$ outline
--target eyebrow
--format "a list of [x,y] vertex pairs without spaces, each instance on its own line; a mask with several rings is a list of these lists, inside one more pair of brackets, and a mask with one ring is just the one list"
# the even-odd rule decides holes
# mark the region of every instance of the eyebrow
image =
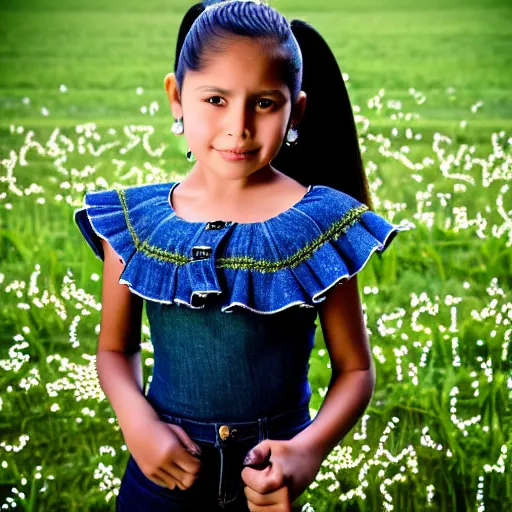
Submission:
[[[221,94],[225,96],[230,96],[234,93],[225,89],[213,86],[201,86],[195,89],[196,91],[211,92],[217,93]],[[268,89],[266,90],[262,90],[255,93],[251,96],[272,95],[278,95],[284,98],[284,94],[278,89]]]

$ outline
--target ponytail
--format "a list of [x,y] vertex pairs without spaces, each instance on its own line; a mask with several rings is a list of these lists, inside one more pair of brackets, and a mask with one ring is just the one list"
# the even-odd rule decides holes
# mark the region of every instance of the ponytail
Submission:
[[368,184],[361,157],[356,126],[347,90],[340,69],[330,48],[318,31],[305,21],[294,19],[291,23],[292,31],[300,46],[303,60],[303,75],[301,88],[307,95],[305,112],[298,126],[299,138],[295,147],[284,144],[273,162],[279,170],[304,184],[321,184],[337,189],[350,195],[373,210]]

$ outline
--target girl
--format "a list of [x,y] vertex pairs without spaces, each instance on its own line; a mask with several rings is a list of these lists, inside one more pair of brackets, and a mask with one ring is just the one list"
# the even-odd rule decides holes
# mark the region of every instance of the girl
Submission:
[[[85,193],[83,207],[75,211],[75,221],[97,257],[103,260],[102,313],[97,358],[99,380],[117,416],[130,455],[116,502],[119,511],[291,510],[291,503],[312,483],[325,457],[355,424],[370,401],[374,386],[374,370],[355,277],[376,250],[383,252],[400,229],[372,211],[366,178],[361,162],[354,120],[343,78],[329,46],[312,26],[300,20],[287,21],[276,9],[256,0],[230,0],[193,5],[185,15],[178,36],[174,73],[167,74],[164,84],[174,119],[173,133],[187,137],[189,161],[195,162],[185,180]],[[313,422],[309,412],[308,363],[314,340],[318,314],[333,370],[328,394]],[[149,320],[155,360],[149,393],[144,396],[140,360],[140,329],[143,303]]]

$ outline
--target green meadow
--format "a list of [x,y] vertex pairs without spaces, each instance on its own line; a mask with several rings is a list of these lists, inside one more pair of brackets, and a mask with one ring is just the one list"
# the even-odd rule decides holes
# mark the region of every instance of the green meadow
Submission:
[[[371,402],[356,425],[326,458],[315,480],[296,502],[296,509],[307,512],[348,511],[512,511],[512,420],[510,410],[512,389],[512,6],[508,0],[433,0],[429,2],[360,0],[276,0],[268,2],[291,20],[298,17],[312,24],[331,45],[345,78],[354,111],[364,162],[377,212],[394,223],[407,223],[412,229],[399,234],[382,256],[373,255],[357,278],[377,372],[377,385]],[[186,142],[169,131],[173,121],[163,86],[164,75],[173,70],[177,32],[184,13],[193,2],[156,0],[0,1],[0,506],[2,510],[47,511],[112,511],[128,455],[115,415],[96,378],[95,357],[100,318],[102,262],[94,256],[73,221],[73,210],[82,206],[84,191],[182,179],[193,165],[185,159]],[[310,364],[311,414],[318,412],[328,388],[331,370],[320,327]],[[152,371],[153,354],[148,323],[144,316],[142,351],[146,391]]]

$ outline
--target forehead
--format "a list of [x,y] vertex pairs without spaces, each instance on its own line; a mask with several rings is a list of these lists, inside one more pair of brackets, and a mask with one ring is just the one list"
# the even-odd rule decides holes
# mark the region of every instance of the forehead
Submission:
[[282,78],[278,55],[275,44],[268,43],[243,37],[233,37],[222,41],[214,50],[206,50],[203,56],[203,69],[197,72],[187,70],[184,81],[189,88],[196,89],[201,86],[208,85],[214,85],[220,88],[236,92],[240,90],[279,89],[285,96],[288,89]]

